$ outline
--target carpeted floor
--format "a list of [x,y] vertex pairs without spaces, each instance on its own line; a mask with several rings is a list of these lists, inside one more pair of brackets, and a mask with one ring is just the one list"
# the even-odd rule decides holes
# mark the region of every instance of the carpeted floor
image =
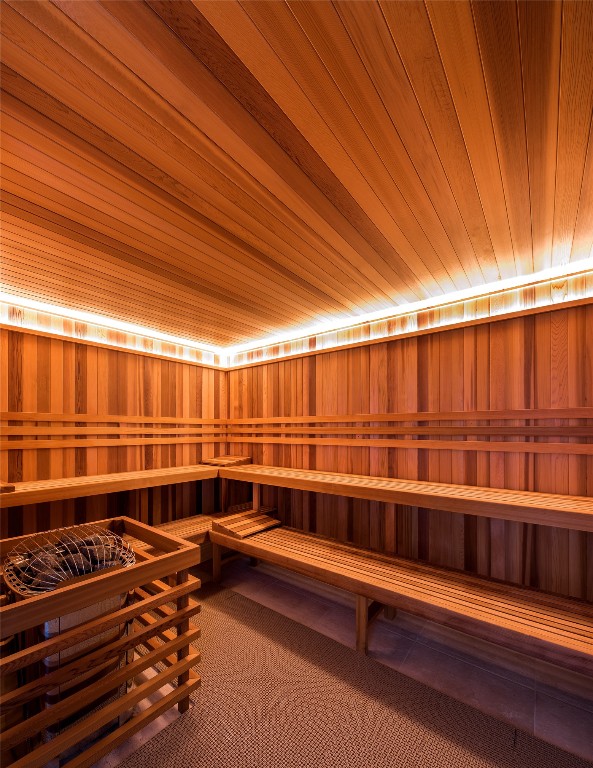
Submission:
[[200,668],[202,687],[193,697],[194,706],[123,762],[121,768],[393,768],[484,768],[591,768],[591,764],[567,754],[425,686],[229,590],[206,587],[201,594],[203,609],[196,621],[204,633],[199,643],[203,658]]

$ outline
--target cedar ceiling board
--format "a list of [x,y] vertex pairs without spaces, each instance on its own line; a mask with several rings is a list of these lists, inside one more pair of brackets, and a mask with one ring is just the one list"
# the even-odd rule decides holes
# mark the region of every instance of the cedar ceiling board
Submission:
[[577,260],[585,258],[593,253],[593,111],[589,135],[588,146],[578,211],[571,253],[571,260]]
[[[210,343],[235,343],[338,314],[361,312],[419,298],[588,256],[593,242],[593,151],[591,140],[593,101],[593,3],[530,3],[312,3],[58,2],[5,2],[2,15],[8,195],[12,194],[7,272],[11,290],[34,297],[69,303]],[[115,298],[122,293],[135,298],[121,311]],[[78,286],[76,297],[68,294],[68,282]]]
[[[107,127],[112,131],[118,131],[124,140],[131,127],[136,133],[136,137],[142,136],[141,149],[147,150],[147,141],[154,140],[151,134],[157,129],[154,121],[149,132],[142,122],[143,117],[129,100],[124,100],[119,93],[111,89],[109,95],[102,98],[103,106],[98,114],[95,104],[96,95],[101,93],[100,86],[92,74],[87,70],[81,70],[72,57],[67,57],[37,32],[33,26],[29,24],[27,42],[31,49],[45,63],[44,72],[51,80],[50,67],[56,68],[56,74],[53,78],[53,87],[70,98],[70,88],[76,80],[69,70],[74,67],[78,79],[83,78],[82,85],[94,95],[94,99],[86,98],[86,108],[92,110],[96,119],[107,119]],[[168,152],[160,151],[153,143],[150,148],[163,163],[168,164],[169,168],[178,179],[182,174],[189,186],[197,183],[206,171],[204,164],[196,166],[196,154],[188,152],[187,146],[174,139],[171,134],[160,130],[158,134],[158,141],[169,147]],[[229,208],[228,199],[234,197],[232,186],[227,189],[228,198],[208,188],[215,197],[215,204]],[[263,232],[260,220],[266,219],[266,213],[260,208],[257,216],[251,216],[249,222],[253,228]],[[119,114],[125,114],[127,122],[126,126],[111,113],[111,100],[119,101]],[[200,204],[216,217],[217,209],[201,197]],[[242,213],[234,206],[226,225],[232,225],[233,218],[238,218]],[[307,264],[307,270],[320,271],[314,261]],[[22,53],[12,50],[13,55],[22,66]],[[317,282],[327,290],[327,275],[325,285],[321,271]],[[225,185],[222,175],[218,173],[216,186]],[[75,99],[71,99],[72,106],[84,97],[78,92]],[[265,230],[278,245],[280,238],[267,230]],[[258,241],[256,234],[252,239],[257,245],[262,246],[263,241]],[[340,298],[341,287],[332,292]],[[251,237],[251,233],[237,225],[241,231]],[[281,227],[281,223],[275,218],[274,227]],[[12,20],[18,30],[20,23],[17,19]],[[185,166],[191,167],[193,163],[194,171],[190,172]],[[64,83],[69,77],[71,81],[69,85]],[[137,120],[133,121],[133,115],[137,114]],[[50,48],[43,56],[45,47]],[[4,54],[10,56],[11,50]],[[20,3],[17,7],[21,9]]]
[[[499,272],[493,247],[463,137],[427,13],[423,4],[391,4],[384,7],[382,12],[415,97],[453,195],[485,279],[491,281],[498,278]],[[392,78],[395,82],[391,85],[386,71],[384,77],[376,79],[378,86],[386,89],[385,99],[392,104],[392,113],[395,119],[399,112],[398,105],[399,99],[394,97],[394,88],[401,78]],[[423,128],[419,125],[406,143],[409,148],[419,151],[418,142]],[[431,149],[427,147],[427,157],[422,166],[422,179],[426,178],[434,164],[427,162]],[[362,7],[353,3],[342,6],[345,14],[356,10],[360,14]],[[405,127],[409,124],[407,110],[401,121]],[[427,61],[431,65],[427,72]]]
[[[447,184],[432,185],[433,197],[431,201],[427,188],[430,184],[430,177],[421,178],[368,73],[362,64],[360,56],[336,12],[316,3],[296,3],[290,4],[290,11],[303,30],[316,54],[331,79],[331,89],[337,86],[353,120],[358,123],[361,140],[370,143],[368,159],[361,155],[361,167],[367,177],[371,167],[383,168],[389,177],[389,185],[399,188],[402,197],[418,219],[423,232],[428,234],[427,239],[431,249],[422,252],[421,258],[441,284],[450,286],[450,290],[468,286],[464,271],[455,251],[468,253],[472,247],[453,201],[447,195]],[[346,126],[343,120],[338,125],[334,115],[344,113],[333,109],[330,99],[317,92],[320,80],[319,76],[307,77],[305,72],[304,83],[314,82],[314,96],[321,109],[325,106],[327,123],[333,122],[333,130],[336,134]],[[437,213],[432,202],[440,196],[444,219],[448,226],[446,230]],[[446,260],[451,260],[455,268],[453,273],[461,276],[454,280],[445,266]],[[394,207],[397,212],[401,207],[398,201]],[[428,262],[432,249],[435,258]],[[292,37],[290,24],[286,31]],[[276,9],[284,7],[277,4]]]
[[[242,266],[240,260],[241,254],[237,249],[229,258],[222,250],[222,241],[218,242],[218,250],[200,241],[204,231],[174,213],[147,198],[139,198],[130,187],[122,187],[111,178],[111,189],[106,186],[110,180],[108,176],[102,185],[85,177],[80,171],[81,157],[69,153],[79,161],[77,172],[58,162],[48,154],[36,153],[36,149],[14,137],[11,142],[26,148],[26,159],[32,159],[38,154],[40,162],[25,166],[21,161],[20,168],[26,167],[26,173],[34,177],[36,185],[42,180],[65,192],[75,192],[78,201],[89,197],[89,206],[95,204],[105,214],[122,216],[127,208],[133,220],[137,222],[144,217],[146,221],[145,225],[154,237],[164,237],[166,224],[171,221],[168,231],[172,238],[182,238],[185,243],[181,247],[187,255],[182,263],[199,274],[199,269],[205,265],[212,268],[221,263],[227,263],[240,273],[243,279],[255,286],[262,282],[261,291],[270,290],[272,283],[269,270],[259,265],[252,259],[248,269]],[[12,156],[7,149],[11,144],[8,130],[9,118],[5,116],[3,142],[5,178],[9,178],[10,164],[17,168],[18,156]],[[212,279],[225,284],[232,281],[222,270],[212,273]],[[311,297],[300,291],[299,301],[303,304],[308,304],[313,308]],[[282,292],[284,302],[290,294],[285,288]],[[38,147],[43,144],[43,138],[37,134]],[[15,170],[14,175],[25,175],[24,170]],[[5,106],[10,97],[5,95]],[[92,168],[93,173],[98,174],[98,169]],[[114,208],[109,195],[116,204]],[[121,195],[115,191],[121,188]],[[136,197],[137,205],[133,204]],[[159,228],[155,226],[158,220]]]
[[[183,174],[188,184],[196,184],[200,177],[200,170],[204,171],[202,166],[192,172],[186,169],[186,165],[192,166],[192,158],[195,162],[195,153],[189,155],[185,146],[174,140],[167,142],[167,138],[171,134],[166,134],[161,131],[158,140],[170,145],[169,153],[160,152],[160,161],[168,164],[173,174]],[[340,283],[335,289],[327,286],[327,275],[321,271],[321,267],[317,267],[314,261],[309,260],[306,267],[300,267],[300,271],[304,274],[308,270],[309,279],[313,278],[311,272],[317,271],[320,275],[315,279],[318,293],[324,290],[339,300],[344,302],[343,287]],[[218,211],[216,204],[229,209],[229,215],[227,219],[227,225],[232,225],[235,219],[241,217],[241,212],[235,205],[231,211],[227,197],[219,195],[215,200],[215,205],[211,205],[204,198],[200,196],[200,205],[216,217]],[[259,234],[265,238],[265,232],[271,235],[270,239],[275,240],[278,245],[281,241],[278,235],[274,235],[259,223],[260,218],[252,216],[249,221],[253,230],[259,230]],[[72,61],[67,60],[58,71],[58,77],[54,79],[59,89],[63,91],[65,87],[63,81],[69,73],[69,66],[74,66]],[[250,232],[239,224],[236,225],[254,244],[265,249],[266,245],[263,240],[258,240],[258,235]],[[137,137],[143,129],[139,122],[132,123],[130,117],[126,114],[130,123],[127,127],[118,130],[128,130],[131,126]],[[45,67],[44,72],[48,72],[49,66],[59,54],[55,49],[52,56],[49,52],[44,59]],[[120,110],[125,113],[134,111],[129,102],[123,102],[120,97]],[[111,130],[116,130],[117,119],[110,115],[107,120]],[[35,37],[37,46],[35,51],[38,55],[42,49],[42,41]],[[92,92],[96,86],[92,78],[86,84],[88,89]],[[179,160],[170,160],[171,156],[177,157],[185,155],[185,165]],[[110,99],[115,99],[114,93],[110,93]],[[215,194],[209,185],[210,194]],[[290,259],[287,264],[293,265]],[[110,103],[105,98],[105,104]],[[276,219],[275,224],[280,227]],[[81,98],[79,93],[76,98]],[[265,218],[260,212],[261,218]],[[143,149],[147,148],[143,144]]]
[[[199,228],[194,234],[201,247],[212,253],[214,258],[224,259],[229,250],[229,268],[236,268],[246,261],[245,269],[256,270],[264,274],[277,273],[282,274],[287,272],[239,239],[208,221],[195,210],[170,195],[127,167],[132,162],[145,175],[157,175],[157,169],[151,166],[146,170],[147,164],[136,154],[130,162],[129,156],[133,153],[75,113],[60,109],[59,103],[4,66],[2,73],[4,89],[9,88],[21,98],[27,97],[27,102],[67,127],[69,131],[76,130],[77,136],[69,135],[68,142],[74,151],[75,166],[81,166],[81,154],[93,162],[93,174],[99,178],[104,178],[107,185],[114,183],[113,175],[125,181],[124,194],[137,197],[145,206],[162,216],[168,212],[185,214],[183,218]],[[46,122],[43,126],[44,133],[56,139],[57,133],[52,122]],[[294,281],[290,289],[302,297],[307,296]],[[24,119],[23,114],[24,105],[17,103],[13,104],[20,119]],[[106,150],[103,154],[87,141],[91,138],[98,147],[102,147]],[[104,173],[101,165],[105,166],[109,174]],[[107,156],[107,150],[114,158]],[[173,182],[170,187],[176,191]]]
[[[570,255],[582,184],[591,185],[591,179],[583,180],[583,174],[593,109],[593,5],[589,3],[564,3],[562,18],[562,50],[560,84],[561,101],[559,109],[558,128],[557,188],[554,224],[553,263],[563,263]],[[590,162],[587,167],[591,170]]]
[[[154,261],[168,259],[193,275],[195,280],[199,279],[200,272],[192,262],[192,248],[173,242],[165,232],[165,221],[158,229],[153,222],[144,228],[137,228],[139,219],[132,215],[124,217],[128,220],[123,222],[126,201],[122,198],[118,210],[118,219],[109,216],[110,203],[106,202],[98,209],[94,208],[97,198],[86,201],[87,193],[81,190],[76,194],[70,186],[68,195],[58,189],[63,183],[58,179],[51,185],[32,179],[11,166],[18,165],[8,153],[4,151],[3,176],[5,189],[16,196],[56,212],[60,211],[79,222],[102,233],[117,236],[119,241],[141,250],[152,257]],[[270,294],[272,286],[259,285],[253,278],[253,274],[246,273],[243,277],[243,284],[250,287],[252,302],[258,302],[262,320],[267,316],[271,321],[281,322],[280,311]],[[224,289],[233,297],[232,284],[230,276],[223,282],[218,278],[225,277],[223,271],[213,274],[215,282],[209,286],[202,278],[200,287],[195,289],[203,291],[203,301],[209,302]],[[252,303],[246,305],[235,292],[234,305],[243,308],[245,323]],[[286,305],[298,306],[295,301],[283,297]],[[178,255],[173,260],[172,249],[178,245]],[[158,243],[159,239],[170,241]],[[198,255],[194,245],[193,254]],[[237,277],[233,287],[237,287]],[[64,181],[64,188],[69,186]]]
[[[215,94],[217,111],[223,113],[231,125],[238,122],[244,125],[242,132],[249,140],[250,144],[231,133],[216,114],[216,132],[207,122],[202,129],[214,136],[217,144],[229,134],[225,147],[238,163],[242,164],[278,197],[285,199],[284,214],[294,210],[310,220],[312,212],[316,215],[315,227],[321,225],[323,236],[345,256],[350,250],[358,269],[377,280],[377,274],[351,245],[338,235],[339,231],[330,228],[326,219],[332,215],[332,210],[327,205],[327,201],[310,182],[300,195],[295,193],[295,185],[298,181],[298,169],[292,164],[286,181],[278,176],[277,165],[285,166],[288,159],[245,109],[240,108],[207,69],[207,75],[221,91]],[[128,27],[134,26],[148,48],[159,51],[159,61],[166,61],[179,74],[175,84],[176,107],[185,113],[204,89],[212,88],[213,82],[206,83],[200,69],[196,71],[196,61],[180,43],[180,39],[191,49],[196,48],[211,66],[214,52],[218,50],[228,79],[234,77],[240,62],[234,61],[221,41],[193,7],[176,3],[152,3],[152,8],[160,13],[169,26],[176,31],[179,39],[172,35],[169,29],[157,26],[152,15],[140,6],[128,3],[109,3],[108,10]],[[176,96],[176,91],[184,88],[187,81],[195,78],[200,75],[198,86],[189,92],[189,98]],[[190,113],[193,120],[199,120],[208,106],[202,103]],[[145,64],[141,71],[145,80],[153,77],[154,65],[147,70]],[[104,41],[105,46],[112,44],[114,31],[110,28]],[[316,205],[321,207],[326,218],[321,217],[312,204],[312,196]],[[394,289],[386,282],[383,288],[391,295]],[[274,168],[269,168],[270,155],[274,156]],[[259,148],[263,134],[267,140],[264,147]],[[172,48],[180,55],[172,57]],[[251,144],[256,145],[259,155],[254,151]],[[276,107],[276,121],[280,114]],[[265,94],[259,93],[259,98],[265,98]],[[370,251],[368,262],[374,256]],[[299,221],[293,218],[298,227]],[[225,135],[221,137],[221,129]]]
[[516,4],[508,2],[477,2],[472,4],[472,9],[493,126],[506,200],[516,265],[520,274],[533,271],[533,254],[531,232],[530,198],[526,136],[517,10]]
[[[516,274],[509,225],[497,151],[479,51],[470,3],[463,0],[443,0],[426,4],[437,45],[471,164],[502,278],[511,277]],[[383,7],[389,10],[390,4]]]
[[552,248],[554,205],[554,194],[556,179],[556,162],[560,76],[561,17],[562,5],[557,2],[544,1],[535,3],[521,3],[518,7],[518,14],[521,48],[522,75],[524,84],[525,116],[531,207],[531,220],[533,244],[534,271],[552,267]]
[[[19,206],[12,206],[10,201],[15,199],[6,191],[3,195],[3,206],[7,215],[14,213],[16,218],[26,222],[39,223],[46,223],[48,231],[54,231],[58,234],[62,234],[76,242],[91,246],[96,243],[97,233],[82,227],[77,227],[75,231],[71,229],[69,220],[51,214],[47,211],[28,204],[24,201],[18,199]],[[133,249],[127,248],[124,253],[121,244],[111,238],[104,237],[105,242],[100,244],[101,250],[105,249],[115,260],[121,253],[123,263],[142,269],[146,269],[160,280],[176,283],[175,279],[171,278],[171,270],[166,268],[160,268],[154,263],[148,262],[142,253],[138,251],[133,255],[129,252]],[[212,300],[212,295],[204,296],[204,301],[209,304]],[[194,279],[190,275],[185,281],[186,285]],[[201,300],[200,294],[196,292],[196,300]]]
[[260,213],[260,218],[262,218],[261,215]]
[[[142,282],[146,283],[155,294],[162,294],[166,284],[173,293],[170,311],[174,310],[176,296],[181,302],[184,293],[188,294],[187,299],[190,307],[201,293],[200,303],[196,309],[209,306],[210,313],[220,315],[221,319],[237,313],[237,308],[224,310],[221,306],[213,303],[213,297],[204,290],[190,292],[191,282],[187,278],[184,284],[173,278],[168,279],[162,271],[155,274],[156,266],[145,261],[136,261],[136,272],[129,263],[130,257],[124,259],[118,258],[121,249],[98,243],[91,236],[75,235],[67,229],[70,223],[66,220],[63,227],[53,222],[52,227],[55,233],[50,241],[62,256],[68,256],[75,273],[83,274],[91,268],[84,263],[76,263],[85,252],[94,254],[94,265],[108,273],[121,270],[124,265],[132,276],[132,285],[137,289]],[[4,234],[8,241],[12,237],[17,248],[23,244],[39,251],[40,259],[49,252],[47,242],[44,244],[31,237],[34,227],[48,235],[49,229],[43,230],[43,223],[47,224],[47,218],[41,215],[35,216],[23,210],[23,202],[18,200],[20,207],[11,207],[5,194],[5,229]],[[244,304],[244,312],[237,315],[245,326],[252,317]],[[116,294],[121,291],[121,283],[112,283]],[[185,333],[197,334],[190,328],[184,328]],[[9,226],[13,234],[9,238]],[[11,217],[11,210],[17,216]],[[141,271],[146,276],[141,278]],[[99,249],[92,247],[100,245]]]
[[[340,235],[342,246],[354,254],[357,266],[366,274],[377,259],[377,252],[390,254],[389,246],[340,183],[255,78],[218,35],[194,6],[165,2],[149,2],[150,6],[162,17],[189,49],[202,59],[221,83],[245,109],[240,118],[250,129],[241,131],[245,141],[249,139],[249,149],[260,158],[273,163],[274,170],[294,192],[293,199],[307,201],[316,208],[330,227],[323,228],[326,236],[331,237],[333,231]],[[234,121],[238,119],[233,108],[233,100],[219,100],[219,111]],[[389,286],[389,293],[394,299],[393,286]],[[245,149],[241,148],[241,157],[245,157]],[[124,7],[128,12],[131,6],[127,3]]]
[[[257,76],[266,87],[274,87],[274,97],[296,126],[302,131],[309,128],[309,139],[325,162],[340,179],[397,251],[401,265],[398,269],[404,279],[426,281],[429,286],[435,279],[422,259],[426,250],[429,256],[433,247],[397,184],[377,158],[375,152],[330,74],[325,68],[286,5],[278,3],[255,3],[242,4],[244,11],[252,20],[253,27],[245,24],[244,18],[230,30],[226,25],[225,34],[233,34],[233,43],[240,43],[243,53],[266,50],[257,63]],[[280,82],[270,82],[277,73],[283,74]],[[203,10],[207,16],[215,9],[205,5]],[[237,40],[239,29],[242,40]]]

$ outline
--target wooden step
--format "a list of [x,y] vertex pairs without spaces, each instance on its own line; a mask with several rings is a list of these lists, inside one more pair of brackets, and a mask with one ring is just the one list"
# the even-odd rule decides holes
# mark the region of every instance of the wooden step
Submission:
[[219,516],[212,520],[212,530],[238,539],[243,539],[281,525],[280,521],[265,513],[273,510],[261,507],[257,510],[251,508],[234,514]]
[[207,465],[221,467],[230,467],[251,464],[252,458],[248,456],[222,455],[217,457],[203,458],[200,463]]

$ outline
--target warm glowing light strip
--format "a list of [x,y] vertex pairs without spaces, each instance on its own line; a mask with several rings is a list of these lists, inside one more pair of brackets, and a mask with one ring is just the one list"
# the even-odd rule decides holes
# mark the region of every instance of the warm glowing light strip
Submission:
[[354,317],[338,318],[333,323],[293,329],[282,335],[231,347],[218,347],[164,334],[150,329],[87,312],[78,311],[6,293],[0,292],[0,323],[7,326],[69,338],[218,368],[230,368],[331,349],[354,344],[375,342],[413,333],[424,332],[503,316],[517,312],[528,312],[574,301],[593,299],[593,257],[531,275],[497,282],[432,299]]
[[[127,325],[115,320],[112,326],[110,318],[101,317],[101,324],[89,322],[85,313],[76,313],[71,310],[54,312],[55,307],[19,297],[0,293],[0,324],[26,331],[52,335],[86,343],[96,344],[132,352],[136,352],[219,368],[226,367],[227,358],[219,355],[215,348],[207,349],[197,347],[193,341],[177,339],[143,328],[144,333],[139,333],[136,326]],[[51,310],[43,309],[51,306]]]
[[306,338],[400,316],[413,314],[426,309],[433,309],[471,299],[524,287],[593,270],[593,255],[592,257],[527,275],[510,278],[479,286],[448,293],[444,295],[359,315],[337,318],[331,322],[321,323],[306,327],[297,327],[278,335],[225,348],[224,352],[232,358],[236,354]]

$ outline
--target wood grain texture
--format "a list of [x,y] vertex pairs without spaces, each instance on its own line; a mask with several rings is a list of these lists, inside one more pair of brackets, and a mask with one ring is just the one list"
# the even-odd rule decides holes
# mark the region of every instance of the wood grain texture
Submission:
[[[432,482],[593,497],[593,456],[569,454],[577,446],[591,448],[593,371],[587,350],[592,346],[593,306],[589,305],[416,337],[265,364],[228,372],[230,452],[252,455],[254,464]],[[277,508],[281,521],[299,528],[376,549],[565,594],[593,599],[591,533],[435,510],[417,506],[343,499],[310,491],[263,488],[263,503]],[[502,446],[503,451],[489,451],[491,441]],[[388,427],[397,432],[397,441],[390,442]],[[546,445],[550,453],[537,453],[532,449]],[[230,490],[240,501],[239,487]]]
[[[223,2],[55,2],[5,0],[2,17],[3,284],[11,293],[112,317],[202,343],[234,345],[336,317],[353,316],[590,257],[593,240],[592,200],[593,6],[587,2],[448,2]],[[210,357],[185,350],[196,363],[216,364]],[[102,342],[98,331],[79,327],[89,341]],[[375,330],[362,328],[356,342]],[[151,344],[137,340],[140,351]]]

